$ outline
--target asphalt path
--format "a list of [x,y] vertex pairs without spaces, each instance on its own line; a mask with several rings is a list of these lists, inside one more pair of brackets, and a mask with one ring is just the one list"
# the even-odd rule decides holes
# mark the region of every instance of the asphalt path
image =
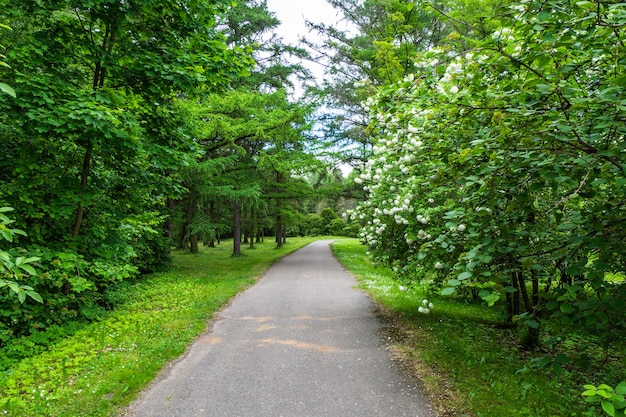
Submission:
[[354,288],[357,283],[332,256],[328,241],[317,241],[286,257],[271,267],[258,283],[240,295],[220,313],[210,330],[196,341],[182,358],[171,365],[126,411],[125,416],[150,417],[180,417],[210,416],[247,417],[355,417],[394,416],[433,417],[416,384],[402,373],[392,360],[381,335],[382,325],[376,314],[376,306],[363,292]]

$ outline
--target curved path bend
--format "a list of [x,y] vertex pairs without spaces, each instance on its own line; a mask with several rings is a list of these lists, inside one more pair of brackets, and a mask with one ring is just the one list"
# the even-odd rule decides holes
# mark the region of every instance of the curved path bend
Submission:
[[434,417],[417,386],[398,369],[385,348],[380,335],[382,325],[377,317],[375,304],[362,292],[354,288],[357,283],[332,256],[328,241],[317,241],[279,261],[252,287],[244,292],[220,313],[211,329],[194,343],[183,358],[165,370],[163,375],[128,408],[126,416],[149,417],[248,417],[396,417],[400,416]]

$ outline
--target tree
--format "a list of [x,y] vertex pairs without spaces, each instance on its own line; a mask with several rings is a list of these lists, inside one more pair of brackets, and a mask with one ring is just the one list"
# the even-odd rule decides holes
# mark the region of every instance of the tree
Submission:
[[[8,94],[15,98],[16,96],[14,89],[8,85],[4,83],[0,82],[0,90],[4,93]],[[5,56],[1,54],[0,54],[0,66],[9,67],[9,65],[5,62],[1,60],[5,58]],[[9,26],[4,24],[0,24],[0,29],[12,30]],[[2,47],[1,44],[0,47]]]
[[[106,208],[94,204],[98,199],[111,201],[111,187],[127,187],[131,184],[122,180],[131,170],[149,174],[148,189],[135,194],[148,197],[144,203],[152,204],[151,189],[167,186],[156,183],[167,165],[177,163],[187,145],[176,141],[185,135],[156,124],[177,111],[175,95],[224,86],[243,72],[249,61],[240,51],[228,49],[224,38],[215,31],[215,15],[225,9],[225,3],[192,1],[182,14],[176,1],[161,2],[158,7],[134,1],[56,2],[42,6],[30,0],[2,10],[14,17],[16,32],[8,53],[15,63],[14,83],[22,93],[22,98],[7,105],[5,115],[15,133],[4,151],[21,166],[6,164],[6,172],[15,169],[22,173],[12,185],[15,190],[33,187],[19,182],[49,170],[43,177],[52,182],[41,189],[30,190],[31,198],[45,200],[50,189],[59,191],[59,207],[46,204],[24,216],[43,232],[42,240],[59,241],[66,230],[73,239],[79,238],[84,225],[86,207],[90,206],[95,220],[99,215],[106,215]],[[17,153],[22,149],[29,149],[32,156],[50,165],[31,169],[27,158]],[[92,221],[84,239],[90,239],[97,222]],[[160,161],[155,169],[141,161]],[[67,209],[67,204],[76,204],[73,216]],[[161,30],[166,23],[169,31]],[[136,184],[147,184],[144,179]],[[77,184],[71,181],[77,175]]]
[[[233,90],[220,94],[208,95],[199,100],[188,101],[196,120],[193,136],[202,149],[199,160],[206,161],[228,158],[234,162],[216,178],[195,177],[196,184],[188,184],[189,194],[182,200],[192,199],[192,191],[201,188],[207,190],[203,184],[217,184],[212,194],[204,194],[201,199],[205,203],[195,204],[184,203],[185,211],[181,229],[185,237],[190,233],[185,224],[195,224],[194,230],[204,230],[212,228],[206,218],[211,218],[202,207],[221,205],[227,200],[231,208],[229,217],[218,221],[222,224],[228,221],[234,234],[233,255],[241,255],[240,237],[248,235],[246,221],[249,213],[255,213],[253,223],[264,221],[256,216],[265,212],[270,203],[261,199],[261,194],[267,185],[266,172],[258,168],[266,157],[285,144],[300,149],[305,138],[302,132],[308,128],[306,117],[311,110],[307,104],[289,102],[284,86],[290,84],[289,77],[293,75],[307,76],[301,67],[287,62],[286,57],[291,54],[303,54],[301,50],[285,44],[274,37],[268,38],[269,31],[278,24],[278,20],[269,13],[264,1],[249,1],[232,8],[220,21],[220,29],[226,37],[229,44],[248,48],[253,51],[257,64],[252,70],[250,76],[241,78],[232,84]],[[290,153],[285,151],[284,156],[291,159]]]
[[624,286],[605,279],[612,274],[624,274],[624,170],[624,110],[621,106],[624,82],[621,55],[624,41],[623,6],[591,2],[552,1],[544,4],[521,4],[510,7],[501,27],[482,40],[451,36],[449,45],[419,54],[420,72],[380,91],[379,96],[367,103],[372,115],[371,129],[376,138],[373,158],[357,181],[363,183],[371,196],[352,216],[364,226],[361,236],[377,259],[394,267],[408,280],[434,279],[447,295],[466,287],[492,305],[501,300],[508,305],[509,319],[525,324],[531,333],[530,344],[537,343],[539,322],[547,315],[584,326],[611,341],[626,329]]
[[45,326],[82,315],[93,319],[93,314],[108,305],[104,290],[141,273],[165,266],[170,248],[162,226],[167,216],[166,201],[183,193],[178,168],[194,161],[199,151],[191,134],[194,126],[185,100],[228,88],[231,82],[246,74],[253,61],[245,48],[231,47],[216,26],[218,17],[229,9],[230,1],[188,1],[182,9],[178,1],[147,2],[136,0],[64,0],[49,2],[26,0],[18,2],[0,2],[1,21],[10,21],[13,31],[3,33],[6,59],[12,66],[2,78],[16,90],[17,96],[0,95],[0,203],[15,208],[16,226],[30,233],[19,242],[27,247],[27,258],[39,257],[43,280],[36,281],[25,274],[23,284],[32,286],[47,302],[43,305],[26,302],[20,307],[3,297],[7,310],[14,312],[4,322],[0,336],[25,334]]
[[359,169],[367,159],[371,149],[369,135],[366,130],[367,124],[367,112],[361,103],[375,92],[377,87],[393,83],[414,72],[414,57],[417,52],[426,50],[441,41],[449,30],[433,9],[425,7],[416,7],[417,3],[394,0],[362,0],[339,1],[332,0],[328,2],[343,15],[342,21],[347,28],[343,29],[320,23],[308,23],[309,27],[325,38],[320,44],[303,39],[304,43],[315,52],[313,59],[326,65],[326,78],[318,92],[323,98],[325,106],[329,109],[323,118],[326,128],[326,136],[332,139],[332,145],[337,145],[345,149],[342,158]]

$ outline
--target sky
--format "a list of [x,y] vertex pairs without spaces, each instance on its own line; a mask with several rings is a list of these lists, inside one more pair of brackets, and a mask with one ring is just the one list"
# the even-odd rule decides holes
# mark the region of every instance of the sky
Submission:
[[[276,17],[281,21],[281,25],[274,31],[284,39],[285,43],[296,45],[301,37],[310,38],[319,36],[314,32],[310,32],[305,25],[305,19],[317,23],[323,23],[331,25],[335,25],[340,19],[340,13],[324,0],[266,0],[269,11],[275,13]],[[312,62],[304,62],[303,64],[310,70],[315,77],[320,78],[324,76],[324,68]]]
[[315,22],[321,22],[329,24],[334,24],[338,21],[337,11],[324,0],[266,0],[268,8],[270,11],[275,13],[277,18],[281,21],[281,25],[277,31],[288,43],[296,43],[301,36],[309,36],[310,34],[306,28],[304,23],[305,19]]
[[[275,13],[276,17],[281,21],[281,25],[274,31],[287,43],[296,45],[301,37],[306,37],[317,36],[316,32],[309,32],[305,25],[305,19],[317,23],[323,23],[334,26],[343,27],[343,24],[336,25],[340,20],[341,14],[324,0],[266,0],[269,11]],[[324,69],[321,65],[317,65],[312,62],[306,61],[302,63],[309,68],[313,75],[319,78],[324,76]],[[346,164],[342,164],[340,168],[346,178],[353,168]],[[296,96],[302,93],[302,88],[296,85]]]

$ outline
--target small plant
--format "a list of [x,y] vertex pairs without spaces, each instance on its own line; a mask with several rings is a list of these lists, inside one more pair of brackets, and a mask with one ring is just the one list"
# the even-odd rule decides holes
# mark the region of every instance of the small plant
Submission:
[[614,388],[602,383],[597,387],[593,385],[584,385],[585,390],[582,394],[587,402],[594,403],[600,403],[601,406],[606,415],[612,417],[624,417],[626,412],[626,381],[623,381]]
[[[22,305],[28,296],[41,303],[43,302],[41,296],[30,286],[17,283],[23,276],[28,275],[35,276],[37,273],[31,264],[36,262],[41,258],[35,257],[15,256],[8,252],[0,249],[0,288],[8,287],[11,293],[15,294]],[[9,228],[8,225],[15,222],[4,214],[13,210],[13,208],[7,207],[0,207],[0,235],[4,240],[12,243],[16,235],[27,235],[23,230]]]

